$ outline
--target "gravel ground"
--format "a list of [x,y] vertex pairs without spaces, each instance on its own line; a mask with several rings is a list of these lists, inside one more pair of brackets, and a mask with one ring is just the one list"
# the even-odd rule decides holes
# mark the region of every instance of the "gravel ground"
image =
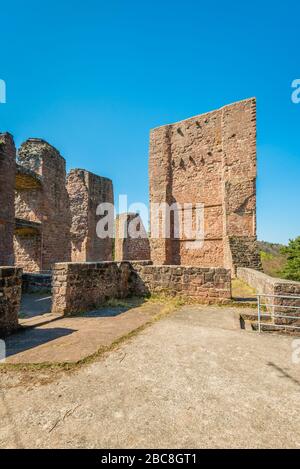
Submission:
[[0,446],[7,448],[136,448],[193,448],[283,447],[300,448],[300,364],[292,364],[292,337],[263,334],[239,330],[236,318],[237,309],[197,306],[186,306],[171,315],[157,322],[117,349],[106,354],[103,358],[72,373],[64,372],[43,384],[43,370],[35,372],[40,379],[26,379],[25,372],[17,371],[1,374],[0,435]]

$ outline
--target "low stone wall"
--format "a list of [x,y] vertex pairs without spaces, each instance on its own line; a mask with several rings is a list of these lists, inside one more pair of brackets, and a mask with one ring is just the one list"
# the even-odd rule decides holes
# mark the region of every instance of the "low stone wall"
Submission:
[[52,312],[58,314],[71,314],[91,310],[98,307],[110,298],[122,298],[130,296],[144,296],[156,293],[178,296],[190,297],[198,301],[207,303],[228,301],[231,297],[231,278],[230,271],[222,268],[205,268],[178,266],[153,266],[150,261],[138,262],[60,263],[54,265],[52,286],[53,294]]
[[3,336],[18,328],[18,315],[20,307],[22,282],[22,269],[13,267],[0,267],[0,336]]
[[[275,312],[293,316],[299,316],[300,320],[300,310],[293,309],[293,306],[300,307],[300,298],[293,298],[294,295],[300,297],[300,282],[297,282],[283,279],[271,277],[257,270],[246,268],[237,268],[237,277],[244,281],[256,290],[257,294],[267,295],[290,296],[292,298],[273,298],[273,296],[262,298],[263,303],[274,304],[275,306]],[[295,321],[279,318],[275,323],[291,323]],[[291,309],[285,307],[290,305]],[[272,311],[272,308],[268,309]]]
[[29,293],[44,292],[51,293],[52,279],[52,273],[24,273],[22,277],[22,289],[23,293]]
[[91,310],[102,304],[110,298],[122,298],[127,296],[129,291],[128,282],[130,274],[130,267],[128,263],[104,262],[99,263],[59,263],[54,265],[53,272],[52,290],[53,294],[52,311],[57,314],[68,314]]
[[228,301],[231,297],[231,277],[230,270],[222,268],[208,268],[181,266],[176,265],[164,266],[151,265],[150,263],[144,263],[132,262],[131,267],[132,271],[131,276],[131,293],[137,295],[154,294],[165,294],[173,296],[183,296],[196,299],[198,301],[208,303]]

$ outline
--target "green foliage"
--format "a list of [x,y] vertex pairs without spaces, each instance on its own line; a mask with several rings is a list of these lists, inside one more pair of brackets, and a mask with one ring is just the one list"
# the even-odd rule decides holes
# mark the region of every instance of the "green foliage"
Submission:
[[288,246],[281,248],[281,253],[287,255],[287,261],[285,266],[282,272],[283,277],[290,280],[300,281],[300,235],[296,239],[290,240]]
[[271,243],[264,241],[258,241],[258,246],[260,250],[260,254],[263,270],[267,275],[274,277],[282,277],[282,271],[284,268],[286,263],[287,257],[286,255],[281,253],[281,249],[285,246],[277,243]]
[[272,260],[274,257],[274,255],[268,252],[262,251],[260,251],[261,260],[263,261],[264,260]]

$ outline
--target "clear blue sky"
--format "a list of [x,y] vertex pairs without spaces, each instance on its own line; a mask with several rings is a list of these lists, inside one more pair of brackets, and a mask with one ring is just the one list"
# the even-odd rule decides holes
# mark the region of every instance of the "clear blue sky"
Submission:
[[57,147],[66,159],[68,168],[81,167],[113,179],[116,195],[127,192],[130,202],[148,202],[148,145],[150,128],[176,121],[211,110],[240,99],[256,96],[258,103],[258,238],[274,242],[284,242],[300,234],[300,193],[299,186],[300,164],[300,106],[291,102],[291,82],[300,76],[300,3],[295,1],[275,2],[254,1],[250,2],[179,0],[126,1],[78,0],[12,0],[1,3],[1,40],[0,77],[7,83],[7,105],[0,104],[0,131],[11,131],[18,145],[29,137],[42,137]]

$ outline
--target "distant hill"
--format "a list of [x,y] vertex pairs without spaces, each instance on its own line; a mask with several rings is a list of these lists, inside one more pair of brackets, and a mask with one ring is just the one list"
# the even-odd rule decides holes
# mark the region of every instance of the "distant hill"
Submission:
[[258,241],[259,248],[264,272],[269,275],[275,277],[281,277],[281,272],[286,262],[286,256],[280,253],[280,249],[284,246],[282,244],[266,242],[267,241]]

